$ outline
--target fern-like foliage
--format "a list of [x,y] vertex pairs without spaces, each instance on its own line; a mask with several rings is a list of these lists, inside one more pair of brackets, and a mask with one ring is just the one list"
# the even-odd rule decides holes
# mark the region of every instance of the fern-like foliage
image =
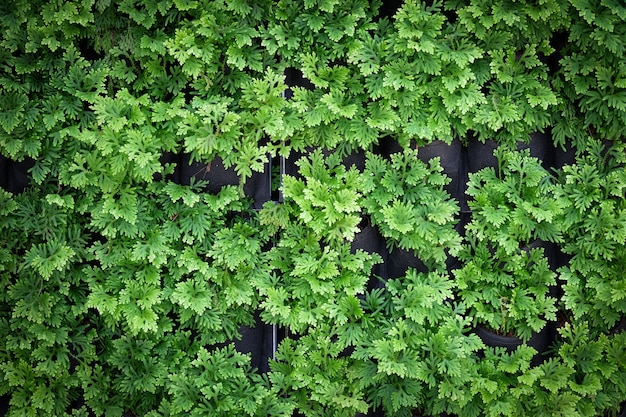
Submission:
[[626,10],[623,4],[614,1],[604,2],[585,0],[569,0],[569,12],[571,23],[567,32],[568,38],[563,50],[559,77],[555,79],[555,84],[565,98],[560,114],[565,117],[554,117],[555,131],[555,140],[563,145],[567,139],[572,140],[581,151],[585,149],[590,138],[602,140],[622,140],[626,132],[624,125],[626,118],[626,84],[621,63],[625,45],[623,36],[626,32]]
[[[0,397],[9,396],[8,416],[282,416],[353,416],[381,406],[387,414],[406,416],[420,412],[476,417],[481,415],[586,416],[611,414],[624,398],[624,337],[609,332],[626,312],[624,280],[624,153],[621,145],[604,147],[597,140],[619,144],[624,136],[624,6],[616,0],[405,0],[392,11],[379,0],[232,0],[18,0],[0,2],[0,165],[27,165],[28,188],[16,195],[0,190]],[[499,170],[484,170],[471,177],[468,190],[472,217],[465,246],[456,230],[459,206],[442,188],[448,183],[436,159],[424,164],[417,157],[421,146],[471,137],[511,145],[549,127],[557,145],[574,145],[580,157],[555,178],[525,153],[499,151]],[[561,308],[572,324],[564,327],[549,360],[531,369],[532,350],[524,346],[511,353],[484,348],[467,328],[480,322],[525,336],[553,317],[554,301],[543,293],[555,281],[540,250],[527,248],[535,238],[557,244],[572,258],[559,272],[565,284]],[[372,267],[382,258],[350,247],[366,217],[391,247],[413,251],[431,272],[413,272],[372,289]],[[251,210],[243,185],[272,160],[319,147],[298,163],[299,174],[282,178],[284,203],[270,202],[259,212]],[[259,375],[233,346],[244,326],[278,325],[284,338],[267,375]],[[207,173],[216,158],[238,175],[239,185],[221,187],[181,177],[180,160],[204,165]],[[369,152],[364,170],[344,166],[339,158],[353,151]],[[386,158],[377,155],[383,136],[397,140],[405,150]],[[463,263],[453,283],[445,269],[453,255]]]
[[471,198],[468,203],[472,213],[472,221],[467,230],[479,240],[488,241],[503,248],[509,254],[515,253],[522,246],[527,246],[537,239],[550,242],[562,242],[562,232],[557,221],[562,213],[566,202],[557,197],[555,190],[555,180],[536,158],[530,157],[529,150],[512,151],[502,147],[493,151],[498,161],[498,170],[489,167],[470,175],[467,192]]
[[391,247],[399,247],[406,250],[412,250],[420,260],[434,267],[445,263],[448,255],[455,255],[460,247],[461,239],[454,227],[458,206],[443,188],[450,180],[442,171],[438,159],[433,159],[427,164],[418,159],[416,150],[406,149],[402,152],[392,154],[390,161],[374,154],[368,154],[366,167],[363,173],[365,197],[363,201],[363,206],[372,219],[372,223],[378,228]]
[[556,320],[556,300],[548,295],[549,287],[556,284],[556,275],[550,268],[542,247],[532,247],[545,242],[562,242],[563,238],[559,223],[566,202],[557,197],[553,179],[536,158],[530,157],[529,150],[514,151],[501,147],[493,151],[498,159],[498,170],[489,167],[470,175],[467,194],[473,198],[467,203],[472,210],[472,221],[467,225],[468,239],[459,257],[464,265],[454,273],[457,277],[460,297],[467,305],[475,325],[486,325],[493,330],[502,334],[511,334],[526,340],[543,328],[547,321]]
[[335,155],[325,159],[319,150],[298,161],[300,178],[288,176],[284,178],[284,194],[285,202],[282,207],[267,202],[260,215],[261,223],[278,233],[275,245],[269,252],[270,263],[273,270],[272,275],[262,276],[255,283],[262,298],[263,315],[269,322],[284,325],[297,332],[303,331],[308,327],[316,327],[328,319],[345,322],[349,309],[358,295],[363,293],[370,276],[372,266],[381,260],[379,256],[359,250],[351,253],[350,246],[361,220],[360,205],[362,198],[362,175],[353,167],[346,169]]
[[[386,413],[397,415],[409,415],[410,410],[415,409],[431,412],[452,412],[454,407],[464,403],[466,394],[453,387],[472,379],[473,363],[472,353],[479,349],[482,344],[476,335],[467,335],[469,320],[462,316],[463,311],[449,302],[454,284],[447,275],[439,272],[420,273],[410,268],[405,277],[388,281],[385,288],[368,293],[363,303],[364,314],[359,321],[366,335],[366,343],[357,343],[353,356],[360,361],[354,366],[357,377],[374,407],[382,406]],[[455,396],[454,405],[446,399]]]
[[589,320],[600,329],[611,329],[622,317],[626,308],[626,302],[622,290],[625,284],[623,277],[626,230],[626,208],[623,197],[626,177],[624,149],[623,145],[608,146],[599,142],[593,142],[586,153],[577,158],[574,164],[565,166],[561,174],[562,179],[557,190],[560,197],[568,202],[563,214],[563,221],[565,240],[562,250],[573,257],[569,263],[561,272],[565,282],[565,304],[573,312],[575,317]]
[[548,295],[550,286],[556,285],[556,274],[551,271],[542,248],[533,248],[527,252],[523,250],[511,255],[501,248],[491,250],[485,241],[469,242],[469,244],[458,258],[463,261],[463,267],[455,272],[460,297],[466,305],[475,325],[485,325],[489,328],[504,335],[512,334],[526,341],[536,332],[541,331],[548,321],[556,321],[556,300]]

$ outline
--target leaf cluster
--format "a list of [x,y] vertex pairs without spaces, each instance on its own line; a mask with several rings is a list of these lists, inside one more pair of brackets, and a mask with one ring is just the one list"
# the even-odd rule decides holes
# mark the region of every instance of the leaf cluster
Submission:
[[[347,0],[218,1],[204,0],[18,0],[0,3],[0,159],[32,163],[25,192],[14,194],[0,190],[0,395],[10,395],[10,416],[149,416],[217,415],[282,416],[354,415],[379,406],[389,415],[434,414],[478,415],[591,416],[613,412],[625,397],[624,335],[607,332],[626,313],[624,275],[624,103],[624,7],[615,0],[489,0],[405,1],[384,18],[381,1]],[[499,167],[471,175],[468,192],[472,216],[465,245],[455,230],[459,206],[442,188],[449,182],[437,160],[421,163],[418,148],[435,140],[487,140],[512,145],[550,126],[556,144],[578,147],[578,159],[554,179],[527,153],[498,149]],[[468,328],[481,322],[527,337],[555,315],[554,300],[545,294],[555,279],[540,248],[531,248],[535,239],[559,244],[572,259],[559,271],[565,290],[563,306],[572,322],[564,327],[549,360],[533,368],[528,363],[534,352],[524,346],[511,353],[484,347]],[[431,272],[408,271],[402,278],[376,282],[371,270],[383,257],[352,247],[367,218],[391,247],[412,251]],[[268,202],[260,212],[252,211],[242,185],[274,160],[313,148],[321,148],[300,161],[298,175],[282,178],[284,203]],[[274,325],[284,336],[268,375],[260,375],[234,346],[243,326]],[[241,183],[209,193],[206,181],[183,181],[181,160],[209,165],[217,157],[235,171]],[[364,172],[341,164],[340,155],[360,150],[367,154]],[[385,157],[376,153],[384,136],[397,140],[405,150]],[[443,267],[456,254],[464,266],[451,276]]]
[[498,170],[487,168],[470,175],[467,194],[473,198],[467,203],[472,210],[472,219],[467,228],[468,237],[459,258],[464,265],[455,272],[458,282],[459,295],[466,304],[475,325],[486,325],[493,330],[506,335],[511,334],[526,340],[543,328],[546,322],[556,319],[556,300],[548,295],[550,287],[556,285],[556,274],[551,270],[542,247],[533,247],[545,242],[559,242],[563,240],[558,221],[563,210],[563,202],[555,196],[555,186],[550,176],[537,159],[530,157],[529,151],[514,151],[501,147],[493,151],[498,160]]
[[409,415],[410,409],[421,408],[434,413],[452,412],[467,400],[461,387],[472,378],[473,354],[483,345],[476,335],[467,335],[469,322],[462,309],[451,303],[454,284],[448,275],[440,272],[421,273],[409,268],[405,277],[387,281],[385,290],[375,290],[367,294],[363,304],[365,313],[361,319],[365,333],[356,346],[352,357],[360,360],[354,370],[373,407],[381,406],[386,413],[393,415]]
[[511,254],[518,251],[520,247],[529,245],[536,240],[559,243],[563,240],[562,233],[557,222],[566,203],[556,196],[554,179],[542,165],[538,159],[530,156],[529,149],[518,151],[509,150],[505,147],[499,147],[493,152],[498,160],[498,169],[488,167],[470,175],[466,193],[472,198],[467,202],[472,212],[472,221],[466,229],[479,240],[488,241],[504,249],[506,253]]
[[503,335],[514,335],[526,341],[536,332],[542,330],[548,321],[554,321],[556,317],[556,300],[548,295],[550,287],[556,284],[556,275],[550,268],[544,254],[543,248],[534,248],[509,255],[498,249],[493,250],[485,241],[476,241],[470,243],[458,257],[463,263],[463,267],[455,271],[455,276],[459,295],[467,307],[469,315],[472,317],[474,325],[483,325]]
[[592,142],[587,152],[577,158],[574,164],[564,166],[557,192],[559,196],[567,201],[562,220],[563,228],[566,239],[562,250],[572,257],[568,264],[560,270],[564,282],[565,304],[573,313],[576,318],[584,318],[591,321],[596,328],[608,330],[622,318],[626,308],[623,290],[625,283],[623,276],[626,233],[626,207],[623,196],[625,175],[623,145],[608,145],[598,142]]
[[358,230],[361,219],[362,181],[360,173],[353,167],[347,169],[334,157],[324,158],[319,150],[298,161],[300,177],[285,176],[283,191],[285,200],[283,204],[266,203],[260,214],[261,224],[277,234],[274,245],[268,252],[272,273],[259,278],[255,285],[262,299],[263,317],[270,322],[288,326],[292,331],[300,332],[309,327],[315,327],[329,319],[344,323],[352,314],[354,304],[358,302],[357,295],[363,293],[371,273],[371,267],[382,259],[375,254],[369,254],[361,250],[351,251],[350,244]]
[[565,117],[560,118],[554,117],[555,140],[563,145],[567,139],[572,140],[580,150],[584,149],[590,138],[604,140],[621,140],[624,136],[624,122],[626,115],[626,86],[622,61],[625,45],[623,36],[626,30],[625,8],[621,3],[612,1],[604,2],[584,0],[570,0],[568,6],[569,19],[567,44],[563,48],[563,57],[560,62],[560,72],[554,83],[560,94],[566,98],[559,113]]
[[405,149],[404,151],[392,154],[389,160],[374,154],[368,154],[365,169],[363,173],[365,197],[363,201],[363,206],[374,224],[385,238],[390,246],[413,251],[420,260],[432,266],[445,264],[448,254],[455,255],[460,248],[461,237],[454,228],[458,205],[443,188],[450,180],[443,172],[438,160],[433,158],[429,163],[422,162],[417,156],[418,150]]
[[589,337],[589,328],[587,324],[573,325],[568,324],[559,330],[562,340],[554,355],[536,367],[529,367],[529,362],[534,350],[525,345],[510,353],[503,352],[503,348],[486,348],[484,358],[477,363],[477,374],[472,380],[469,390],[473,396],[462,411],[462,415],[473,416],[485,415],[494,416],[536,415],[541,416],[594,416],[615,411],[615,403],[620,401],[624,394],[624,385],[618,381],[623,375],[622,357],[624,353],[619,345],[623,343],[624,333],[608,338],[605,334],[594,340]]

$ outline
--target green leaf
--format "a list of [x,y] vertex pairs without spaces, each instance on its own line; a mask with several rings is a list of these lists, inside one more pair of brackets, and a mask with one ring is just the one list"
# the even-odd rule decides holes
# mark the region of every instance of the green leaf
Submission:
[[53,241],[46,242],[48,243],[34,245],[28,250],[24,258],[27,265],[34,269],[46,280],[50,278],[54,271],[63,271],[68,265],[68,264],[76,254],[72,248],[59,242]]
[[172,202],[176,202],[182,200],[185,205],[192,207],[200,201],[200,197],[192,188],[170,182],[168,182],[162,190],[171,198]]

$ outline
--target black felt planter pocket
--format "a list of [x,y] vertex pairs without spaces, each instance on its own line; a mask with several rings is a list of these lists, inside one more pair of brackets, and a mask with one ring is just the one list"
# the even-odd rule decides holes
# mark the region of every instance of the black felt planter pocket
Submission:
[[[463,206],[465,201],[465,196],[464,192],[466,179],[466,153],[460,139],[453,139],[450,144],[440,140],[436,140],[426,145],[418,146],[412,142],[411,147],[417,149],[417,156],[422,162],[427,163],[434,158],[439,158],[439,162],[444,174],[451,180],[444,188],[449,194]],[[377,150],[385,157],[389,158],[392,154],[404,151],[402,147],[396,140],[389,137],[381,139]]]
[[[540,365],[544,358],[543,354],[548,351],[554,339],[555,333],[555,328],[554,323],[548,322],[541,331],[534,333],[532,337],[526,342],[527,345],[534,348],[537,352],[531,361],[532,366]],[[506,336],[497,334],[481,326],[475,328],[475,332],[481,339],[485,345],[492,347],[503,347],[510,352],[516,349],[524,343],[520,338],[513,336]]]
[[362,250],[368,253],[375,253],[382,257],[383,262],[373,266],[370,279],[367,286],[368,291],[377,288],[381,288],[385,286],[382,280],[388,278],[387,265],[388,252],[386,246],[385,240],[378,230],[370,224],[367,218],[365,218],[361,226],[361,230],[355,235],[351,245],[351,252],[354,253],[358,250]]
[[[211,193],[218,193],[226,185],[238,186],[240,181],[239,177],[234,168],[235,167],[226,168],[221,158],[217,155],[211,162],[194,162],[190,164],[190,157],[187,153],[180,157],[174,178],[177,178],[180,184],[189,185],[192,177],[198,180],[208,181],[205,191]],[[271,168],[268,161],[263,172],[253,172],[244,185],[244,194],[253,200],[253,208],[260,209],[264,203],[271,200]]]
[[0,396],[0,417],[5,416],[8,411],[10,398],[10,397],[6,395],[4,396]]
[[29,185],[29,177],[28,170],[34,166],[34,161],[31,159],[27,159],[18,162],[10,159],[0,154],[0,188],[15,194],[23,191]]
[[530,155],[540,160],[544,168],[548,169],[553,165],[554,155],[551,138],[547,134],[539,132],[531,133],[529,140],[524,142],[519,142],[517,150],[530,149]]
[[243,326],[238,330],[242,338],[234,342],[236,350],[242,353],[251,355],[251,366],[260,372],[264,373],[269,371],[269,361],[273,355],[273,347],[274,331],[273,326],[265,324],[258,315],[255,318],[255,324],[253,327],[249,326]]
[[314,90],[315,87],[311,81],[305,78],[301,70],[291,67],[290,68],[286,68],[284,72],[285,76],[285,84],[289,87],[284,93],[285,98],[288,99],[292,98],[293,94],[291,87],[300,87],[304,88],[308,90]]
[[427,145],[418,148],[418,158],[426,163],[435,157],[439,157],[441,166],[445,175],[451,179],[450,183],[443,188],[455,199],[460,202],[464,197],[463,148],[460,140],[454,139],[450,144],[437,140]]
[[[166,152],[161,155],[159,162],[164,166],[173,165],[177,166],[179,162],[179,155],[173,152]],[[165,180],[172,181],[176,183],[180,183],[179,173],[181,172],[175,167],[171,173],[168,172],[165,177]],[[163,179],[162,175],[159,173],[155,173],[153,177],[154,181],[159,181]]]
[[566,143],[564,147],[556,146],[554,147],[554,151],[553,166],[558,169],[560,169],[566,165],[571,165],[575,163],[576,159],[576,150],[571,143]]
[[[486,167],[498,168],[498,161],[494,154],[494,150],[500,146],[498,142],[491,140],[487,140],[483,143],[477,140],[471,139],[467,146],[467,167],[469,172],[476,172]],[[544,168],[548,169],[554,164],[554,152],[550,137],[546,134],[538,132],[531,134],[527,141],[518,141],[517,150],[530,149],[530,156],[534,157],[541,161]]]
[[498,160],[494,155],[494,151],[499,145],[498,143],[492,140],[486,140],[484,144],[475,139],[469,141],[466,148],[467,156],[467,171],[471,173],[476,172],[484,168],[489,167],[497,168],[498,164]]
[[386,269],[389,279],[395,279],[406,275],[408,268],[412,268],[420,272],[428,272],[428,269],[425,264],[410,251],[404,250],[400,248],[394,248],[389,254],[386,260]]
[[621,321],[616,324],[615,327],[612,328],[611,333],[613,334],[617,334],[626,331],[626,316],[624,316],[621,320]]
[[281,185],[282,183],[282,178],[287,175],[301,179],[302,177],[298,171],[297,161],[313,152],[310,149],[309,151],[301,152],[292,151],[288,157],[281,157],[281,169],[280,173],[281,177]]

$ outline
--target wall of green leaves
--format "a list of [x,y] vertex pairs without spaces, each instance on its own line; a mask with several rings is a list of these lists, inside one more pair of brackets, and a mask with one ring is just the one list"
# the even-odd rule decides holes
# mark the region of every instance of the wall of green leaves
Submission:
[[606,417],[622,415],[626,391],[626,5],[621,0],[228,0],[17,0],[0,2],[0,413],[7,416],[144,417],[199,416],[460,416]]

